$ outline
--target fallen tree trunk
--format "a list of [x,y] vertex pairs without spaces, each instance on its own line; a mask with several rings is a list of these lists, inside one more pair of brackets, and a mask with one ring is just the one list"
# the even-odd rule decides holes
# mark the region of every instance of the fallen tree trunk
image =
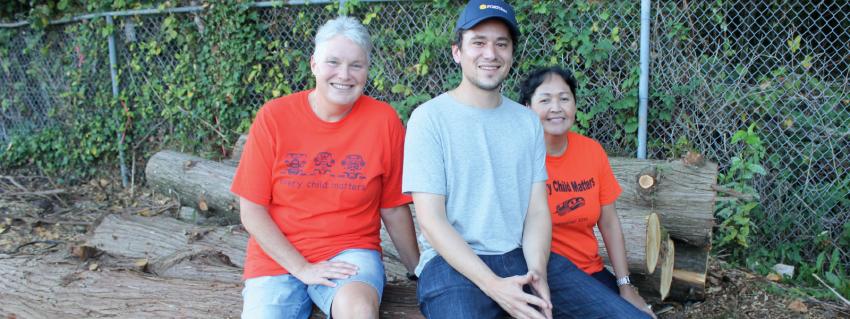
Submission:
[[[86,245],[105,251],[135,258],[146,258],[152,261],[187,252],[218,251],[227,256],[236,267],[244,267],[245,251],[249,235],[240,226],[218,227],[202,227],[163,216],[149,217],[114,215],[107,215],[101,222]],[[382,231],[382,246],[384,250],[384,262],[388,281],[406,280],[406,269],[399,260],[399,256],[385,231]]]
[[673,280],[670,293],[670,299],[679,300],[705,300],[706,280],[708,265],[709,247],[697,247],[679,242],[675,242],[676,255],[673,276]]
[[165,194],[176,196],[184,206],[196,207],[202,211],[210,210],[223,213],[238,213],[238,198],[229,191],[235,172],[235,167],[178,152],[165,150],[158,152],[148,160],[145,173],[149,186]]
[[[627,261],[630,272],[644,274],[651,274],[655,271],[658,260],[663,235],[658,216],[654,213],[648,213],[644,210],[620,209],[617,210],[624,236]],[[597,239],[600,255],[608,265],[610,262],[602,235],[596,226],[594,232]]]
[[147,217],[113,214],[105,217],[94,231],[93,235],[88,241],[88,245],[107,252],[116,253],[127,257],[155,259],[162,258],[184,251],[195,251],[214,250],[222,252],[238,267],[242,267],[244,264],[248,235],[241,227],[202,227],[163,216]]
[[[661,225],[669,231],[670,236],[696,246],[704,246],[710,244],[711,229],[714,223],[713,217],[715,193],[712,187],[716,182],[717,168],[715,164],[708,163],[701,167],[686,165],[680,161],[671,162],[620,158],[611,158],[612,168],[623,190],[617,204],[619,210],[627,211],[632,210],[657,212],[661,221]],[[166,194],[176,194],[184,205],[209,210],[236,213],[238,209],[237,199],[229,190],[236,167],[172,151],[161,151],[149,160],[146,172],[150,185]]]
[[241,283],[229,283],[171,278],[166,279],[138,272],[100,268],[96,271],[90,271],[85,268],[63,259],[47,262],[39,258],[27,256],[0,259],[0,309],[0,315],[5,318],[79,318],[106,317],[129,318],[236,318],[240,315],[242,300],[240,295]]
[[717,183],[717,165],[713,163],[705,163],[700,166],[688,165],[681,161],[644,160],[612,157],[610,163],[613,171],[623,191],[617,202],[618,209],[626,208],[651,210],[659,215],[662,226],[668,230],[671,237],[696,246],[710,246],[711,232],[714,223],[714,211],[716,192],[712,187]]
[[634,284],[644,296],[648,295],[659,298],[661,302],[666,299],[670,293],[674,270],[674,262],[676,253],[674,241],[670,238],[666,238],[661,246],[658,269],[653,274],[634,274],[631,279]]
[[[239,318],[242,308],[240,269],[221,264],[217,257],[201,253],[177,257],[180,261],[170,265],[160,264],[165,274],[154,274],[133,270],[139,265],[131,259],[106,255],[89,262],[74,262],[62,256],[52,256],[48,262],[42,257],[22,257],[0,258],[0,276],[5,279],[0,282],[0,318],[78,318],[82,317],[155,318]],[[414,286],[389,283],[385,288],[380,310],[380,318],[404,318],[419,319],[423,317],[418,310]],[[315,307],[312,318],[326,318]],[[99,263],[99,267],[92,271],[85,266]],[[229,273],[212,279],[211,273]],[[229,280],[219,282],[216,278]]]
[[[623,191],[617,202],[618,209],[650,210],[659,214],[663,227],[668,229],[670,236],[696,246],[710,245],[711,231],[715,221],[713,217],[716,194],[715,188],[717,181],[717,164],[702,161],[697,165],[690,165],[681,161],[646,160],[630,158],[610,157],[610,165]],[[248,135],[242,135],[235,144],[231,158],[227,161],[229,165],[237,166]]]
[[[106,252],[110,255],[125,256],[130,259],[108,260],[103,262],[104,267],[143,270],[161,277],[237,283],[241,283],[242,267],[244,263],[244,251],[248,235],[241,227],[201,227],[171,218],[159,216],[151,217],[116,215],[108,215],[101,221],[86,244]],[[414,288],[407,282],[406,271],[396,259],[384,257],[388,280],[381,306],[381,318],[423,318],[419,312]],[[139,267],[138,262],[139,257],[148,260],[145,267]],[[314,318],[325,318],[314,311]],[[237,307],[241,310],[241,298]]]

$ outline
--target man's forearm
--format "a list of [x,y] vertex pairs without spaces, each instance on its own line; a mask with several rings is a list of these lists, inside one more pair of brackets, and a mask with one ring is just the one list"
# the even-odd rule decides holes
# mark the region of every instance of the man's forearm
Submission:
[[444,196],[424,193],[414,193],[413,197],[417,212],[416,217],[419,223],[420,230],[424,235],[430,244],[446,261],[452,267],[486,292],[486,286],[491,282],[499,278],[474,252],[471,248],[455,229],[450,224],[446,216]]
[[547,266],[551,247],[552,229],[551,217],[548,206],[545,184],[541,182],[533,184],[526,218],[523,231],[523,251],[529,271],[537,271],[540,275],[547,276]]

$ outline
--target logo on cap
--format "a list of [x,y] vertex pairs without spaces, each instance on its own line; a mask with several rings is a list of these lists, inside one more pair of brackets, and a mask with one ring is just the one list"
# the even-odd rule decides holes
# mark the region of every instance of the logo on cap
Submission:
[[501,6],[485,4],[481,4],[479,7],[480,10],[491,9],[495,9],[501,11],[506,14],[508,14],[507,10],[501,7]]

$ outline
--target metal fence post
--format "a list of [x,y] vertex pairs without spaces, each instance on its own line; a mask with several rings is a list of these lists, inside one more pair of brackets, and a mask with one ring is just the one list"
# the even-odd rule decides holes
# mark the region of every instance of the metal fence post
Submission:
[[642,159],[646,159],[647,124],[648,102],[649,70],[649,66],[650,56],[649,52],[650,40],[650,0],[641,0],[640,55],[639,99],[638,125],[638,143],[637,158]]
[[[117,73],[117,62],[115,44],[114,30],[111,31],[108,37],[108,44],[112,90],[113,97],[117,103],[119,97],[119,93]],[[125,161],[125,157],[122,134],[119,130],[117,133],[117,139],[119,155],[119,160],[122,182],[122,186],[127,189],[128,186],[128,175]],[[114,29],[114,23],[111,15],[106,15],[106,21],[108,26]]]
[[346,0],[339,0],[339,4],[338,15],[343,16],[341,15],[345,15],[345,6]]

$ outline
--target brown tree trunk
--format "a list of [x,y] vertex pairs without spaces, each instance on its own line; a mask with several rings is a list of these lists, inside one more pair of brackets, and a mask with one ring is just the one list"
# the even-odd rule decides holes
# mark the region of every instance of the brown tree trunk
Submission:
[[705,300],[706,280],[708,265],[709,247],[697,247],[679,242],[675,242],[676,255],[673,276],[673,280],[670,293],[670,298],[676,300]]
[[242,134],[238,139],[232,151],[231,158],[223,162],[227,163],[226,164],[234,166],[238,166],[238,164],[241,159],[242,154],[246,143],[248,138],[248,134]]
[[637,159],[611,157],[610,162],[613,171],[623,191],[617,202],[618,209],[643,209],[657,213],[664,228],[668,230],[671,237],[696,246],[710,246],[711,232],[714,223],[714,209],[716,193],[713,187],[716,183],[717,175],[717,164],[705,163],[701,166],[688,165],[680,161],[641,160]]
[[658,269],[652,274],[647,275],[643,274],[634,274],[631,278],[634,284],[639,290],[643,296],[648,296],[662,300],[666,299],[669,294],[674,271],[674,261],[676,253],[673,240],[668,238],[662,242],[659,260]]
[[[191,252],[217,251],[227,256],[234,265],[241,268],[244,264],[248,235],[241,226],[219,227],[202,227],[166,217],[152,217],[109,215],[102,220],[87,244],[104,251],[117,253],[123,256],[138,258],[146,258],[154,262],[180,253]],[[387,277],[389,281],[406,281],[406,269],[401,263],[398,256],[387,235],[383,238],[386,232],[382,230],[382,246]]]
[[[109,255],[125,256],[121,261],[102,261],[104,267],[112,266],[127,269],[139,268],[131,263],[140,259],[150,260],[143,270],[164,278],[186,279],[240,283],[245,250],[248,234],[240,227],[201,227],[163,216],[152,217],[109,215],[104,218],[94,231],[87,244],[105,252]],[[405,276],[406,272],[400,262],[391,258],[386,266],[388,279],[381,305],[381,318],[423,318],[419,312],[414,288]],[[235,307],[241,310],[241,298]],[[324,318],[315,311],[314,318]],[[400,267],[400,272],[394,269]]]
[[[669,231],[671,237],[696,246],[710,245],[711,229],[714,223],[713,215],[715,192],[712,186],[716,184],[716,165],[708,163],[701,167],[686,165],[680,161],[672,162],[618,158],[611,158],[612,169],[624,191],[617,202],[618,210],[627,211],[635,210],[656,212],[661,220],[661,225]],[[193,156],[171,151],[163,151],[156,154],[149,160],[146,172],[148,180],[151,186],[167,194],[175,194],[184,205],[217,211],[233,213],[238,211],[237,198],[229,190],[235,170],[234,166],[206,160]],[[638,184],[647,171],[656,173],[648,190]]]
[[227,227],[203,227],[182,222],[173,218],[159,216],[155,217],[108,215],[101,222],[86,245],[95,247],[101,250],[132,258],[147,258],[151,260],[167,257],[179,252],[212,250],[219,251],[226,255],[232,263],[239,267],[244,266],[245,254],[248,238],[247,232],[239,226]]
[[[650,274],[655,271],[659,255],[662,239],[662,232],[658,216],[654,213],[649,213],[645,210],[617,209],[618,214],[622,228],[625,241],[626,256],[630,273]],[[594,232],[597,239],[600,255],[604,260],[606,264],[610,264],[610,262],[602,235],[596,226]]]
[[0,316],[7,318],[80,318],[106,317],[127,318],[235,318],[240,316],[242,300],[240,294],[242,283],[230,283],[205,280],[192,280],[176,278],[163,278],[124,269],[98,268],[93,271],[76,261],[63,258],[47,261],[35,256],[0,258],[0,311]]
[[176,196],[183,205],[198,208],[202,211],[210,210],[225,213],[238,213],[238,198],[229,191],[235,172],[235,167],[178,152],[165,150],[158,152],[148,160],[145,173],[149,186],[165,194]]

